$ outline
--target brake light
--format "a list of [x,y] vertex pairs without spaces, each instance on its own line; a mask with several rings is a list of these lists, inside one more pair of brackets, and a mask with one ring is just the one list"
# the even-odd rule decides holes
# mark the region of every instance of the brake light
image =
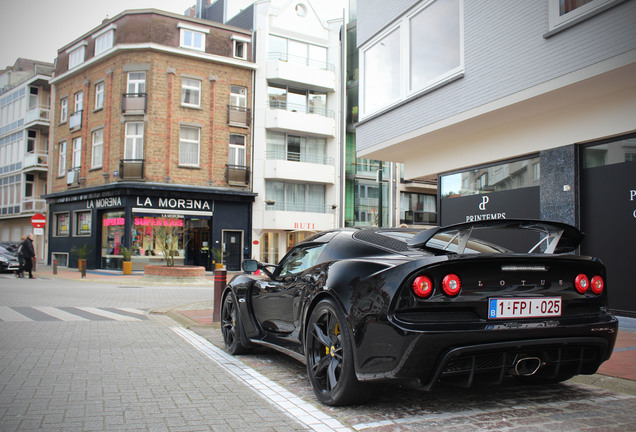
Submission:
[[433,291],[433,282],[429,277],[425,276],[417,276],[412,284],[412,288],[415,295],[421,298],[425,298],[430,297]]
[[453,274],[449,274],[444,277],[442,284],[442,288],[445,294],[449,296],[455,296],[459,294],[461,287],[461,282],[458,276]]
[[602,277],[597,275],[592,278],[590,285],[591,290],[595,295],[601,294],[604,288],[604,281]]
[[578,292],[582,294],[586,293],[589,287],[589,281],[588,277],[584,274],[579,274],[575,279],[575,287]]

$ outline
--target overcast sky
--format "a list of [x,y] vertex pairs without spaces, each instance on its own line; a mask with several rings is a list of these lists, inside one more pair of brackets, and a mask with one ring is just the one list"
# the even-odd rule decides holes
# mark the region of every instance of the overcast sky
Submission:
[[[0,0],[0,70],[14,64],[18,57],[29,58],[35,60],[53,62],[57,54],[57,50],[97,26],[106,18],[111,18],[123,11],[129,9],[153,8],[179,14],[183,14],[186,9],[196,4],[196,0]],[[315,0],[313,3],[316,9],[340,0]],[[324,19],[332,17],[321,17]]]

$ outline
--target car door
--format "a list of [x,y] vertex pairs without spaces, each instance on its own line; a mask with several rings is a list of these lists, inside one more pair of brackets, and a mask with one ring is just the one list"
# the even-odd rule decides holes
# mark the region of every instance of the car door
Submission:
[[302,273],[315,266],[326,243],[300,245],[292,249],[281,261],[274,272],[274,278],[256,281],[252,294],[252,304],[255,316],[263,330],[283,336],[293,333],[298,326],[302,295],[307,285],[307,279],[302,277]]

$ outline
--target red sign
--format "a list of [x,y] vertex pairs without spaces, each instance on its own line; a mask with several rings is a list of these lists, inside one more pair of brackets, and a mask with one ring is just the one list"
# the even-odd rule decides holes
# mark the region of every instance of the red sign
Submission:
[[39,213],[34,215],[31,219],[32,226],[36,228],[44,228],[44,227],[46,223],[46,218],[43,214],[39,214]]

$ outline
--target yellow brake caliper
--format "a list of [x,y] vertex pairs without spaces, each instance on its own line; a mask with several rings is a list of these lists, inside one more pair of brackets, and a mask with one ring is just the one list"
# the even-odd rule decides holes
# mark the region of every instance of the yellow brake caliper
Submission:
[[[333,345],[332,347],[326,346],[325,349],[325,354],[329,356],[330,352],[333,357],[335,354],[335,348]],[[334,329],[334,333],[337,337],[340,333],[339,326],[337,322]]]

